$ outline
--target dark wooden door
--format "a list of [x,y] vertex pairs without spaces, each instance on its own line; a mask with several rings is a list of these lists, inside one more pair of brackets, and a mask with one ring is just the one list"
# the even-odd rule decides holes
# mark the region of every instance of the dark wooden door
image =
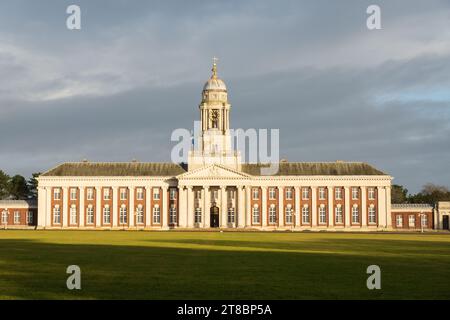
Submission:
[[219,208],[216,206],[212,207],[211,206],[210,215],[210,227],[213,228],[218,228],[219,226]]
[[443,229],[446,230],[450,230],[449,225],[449,217],[448,215],[444,215],[443,218]]

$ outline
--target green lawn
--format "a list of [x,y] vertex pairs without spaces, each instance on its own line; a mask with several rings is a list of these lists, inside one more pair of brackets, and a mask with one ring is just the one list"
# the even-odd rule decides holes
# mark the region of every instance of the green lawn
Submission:
[[[56,299],[273,299],[450,299],[450,234],[356,234],[334,233],[294,233],[144,232],[107,231],[103,232],[75,231],[2,231],[0,233],[0,299],[7,299]],[[66,267],[73,264],[80,265],[82,272],[82,290],[69,291],[66,287]],[[380,265],[382,273],[382,289],[369,291],[366,287],[366,267],[373,264]]]

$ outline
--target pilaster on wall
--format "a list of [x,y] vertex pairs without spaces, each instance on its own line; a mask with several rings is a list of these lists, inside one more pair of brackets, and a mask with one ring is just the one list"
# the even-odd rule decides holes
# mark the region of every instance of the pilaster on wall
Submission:
[[245,190],[242,186],[238,186],[237,191],[238,189],[238,199],[237,197],[238,203],[238,227],[241,228],[245,227],[246,221],[245,223],[246,218],[245,211]]
[[162,189],[162,217],[161,215],[162,221],[162,228],[168,228],[168,216],[169,212],[168,207],[169,207],[168,198],[168,188],[167,186],[163,186]]
[[333,204],[334,194],[334,187],[330,186],[329,188],[328,186],[328,194],[327,198],[328,202],[327,207],[328,219],[328,225],[329,227],[333,227],[334,225],[334,208]]
[[113,187],[112,190],[113,204],[112,213],[112,217],[113,227],[117,227],[118,225],[118,196],[119,198],[118,191],[118,187]]
[[268,189],[267,187],[263,187],[261,188],[262,198],[262,204],[261,208],[262,220],[262,226],[265,227],[268,225],[267,216],[268,212],[267,211],[267,195]]
[[298,186],[294,188],[295,192],[295,211],[294,222],[294,226],[300,226],[301,222],[301,209],[300,204],[301,190]]
[[63,196],[63,204],[62,213],[63,217],[62,221],[63,223],[63,227],[67,227],[68,225],[68,187],[64,187],[62,188]]
[[151,207],[151,201],[152,193],[151,195],[152,187],[150,186],[146,186],[145,189],[145,219],[146,227],[149,226],[151,226],[151,218],[152,220],[151,212],[152,208]]
[[221,226],[222,228],[226,228],[227,226],[227,200],[226,187],[224,186],[222,186],[220,190],[221,190],[220,194],[221,206]]
[[84,227],[85,225],[85,189],[86,188],[83,187],[79,188],[79,207],[78,211],[79,219],[79,227]]
[[128,193],[129,201],[129,227],[134,227],[135,225],[135,209],[136,211],[135,204],[135,189],[136,188],[132,187],[130,188],[129,189],[129,195]]
[[312,190],[311,194],[312,200],[312,206],[311,210],[312,220],[312,226],[315,227],[317,226],[317,187],[312,187],[311,190]]
[[96,206],[96,210],[95,215],[96,213],[96,220],[95,218],[96,223],[96,227],[100,227],[102,223],[102,213],[103,209],[101,205],[102,194],[102,190],[101,187],[95,187]]
[[366,187],[362,187],[360,188],[361,192],[361,217],[362,227],[366,227],[368,223],[367,222],[367,189]]
[[344,208],[345,216],[345,227],[350,227],[351,225],[351,220],[350,214],[351,216],[350,207],[350,187],[344,187],[345,206]]
[[210,207],[211,203],[210,198],[211,194],[209,185],[203,188],[204,192],[204,209],[202,213],[203,213],[204,219],[202,220],[203,222],[204,227],[209,228],[210,226]]
[[179,207],[179,226],[183,228],[187,227],[187,213],[188,215],[187,208],[187,193],[186,195],[187,190],[188,189],[182,186],[179,186],[179,198],[180,202]]
[[281,227],[284,227],[285,224],[283,223],[285,222],[284,217],[284,190],[282,187],[278,187],[278,209],[277,207],[278,215],[278,220],[279,224],[277,224]]

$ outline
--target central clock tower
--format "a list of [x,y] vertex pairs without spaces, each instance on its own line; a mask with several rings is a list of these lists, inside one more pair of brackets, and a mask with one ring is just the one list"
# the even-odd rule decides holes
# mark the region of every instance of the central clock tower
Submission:
[[200,136],[195,138],[197,141],[197,149],[192,150],[189,154],[189,161],[188,166],[190,170],[213,163],[221,164],[240,171],[241,163],[239,152],[233,149],[230,131],[230,123],[229,118],[231,106],[228,102],[228,95],[226,85],[217,75],[217,59],[214,58],[211,78],[205,84],[202,93],[202,100],[199,106],[201,125]]

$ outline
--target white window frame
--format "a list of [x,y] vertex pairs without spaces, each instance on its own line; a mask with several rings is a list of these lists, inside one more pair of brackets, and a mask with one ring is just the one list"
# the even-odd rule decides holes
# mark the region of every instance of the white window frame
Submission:
[[408,218],[408,224],[409,228],[415,228],[416,223],[416,219],[415,215],[409,215]]
[[136,200],[144,200],[144,188],[140,187],[136,189]]
[[359,188],[357,187],[352,187],[352,200],[359,200]]
[[260,211],[259,206],[255,204],[252,209],[252,224],[260,224]]
[[77,195],[78,191],[77,193],[78,189],[76,188],[70,188],[70,200],[72,201],[76,201],[77,199]]
[[14,211],[14,224],[20,224],[20,212],[18,211]]
[[305,200],[309,200],[310,193],[310,189],[309,187],[306,187],[302,188],[302,199]]
[[271,204],[269,208],[269,223],[272,224],[276,224],[277,222],[277,209],[275,205],[276,204]]
[[103,198],[106,202],[107,201],[111,200],[111,188],[104,188],[103,191]]
[[94,200],[94,188],[87,188],[86,195],[86,199],[90,201]]
[[170,188],[169,191],[169,199],[172,200],[176,200],[177,198],[177,189],[175,188]]
[[342,188],[340,187],[335,187],[335,200],[342,200]]
[[360,222],[360,211],[358,206],[356,205],[352,207],[352,224],[359,224]]
[[259,192],[260,194],[259,190],[260,192],[259,188],[252,188],[252,199],[255,200],[259,200]]
[[76,205],[71,205],[69,211],[70,226],[71,225],[76,225],[78,222],[78,211]]
[[27,211],[27,224],[33,224],[34,220],[34,215],[32,211]]
[[61,188],[54,188],[53,191],[53,199],[57,201],[61,200]]
[[170,208],[169,209],[169,223],[172,224],[177,224],[177,209],[175,204],[171,204]]
[[105,205],[103,209],[103,224],[111,224],[111,209],[109,205]]
[[227,222],[230,224],[234,224],[235,222],[235,209],[234,207],[230,207],[228,208],[227,217]]
[[201,223],[202,221],[202,208],[200,207],[196,207],[195,210],[194,223]]
[[342,206],[336,206],[335,209],[335,223],[338,224],[343,224],[343,210]]
[[86,224],[93,225],[94,223],[95,216],[94,213],[94,209],[92,205],[90,205],[87,207],[86,214]]
[[161,197],[160,194],[161,193],[160,188],[153,188],[152,192],[153,194],[153,200],[160,200]]
[[325,206],[320,206],[319,209],[319,224],[326,224],[327,222],[327,211]]
[[286,224],[292,224],[293,222],[293,209],[291,205],[287,205],[285,209],[285,216]]
[[375,224],[377,223],[376,210],[375,206],[371,205],[368,209],[368,223],[371,224]]
[[269,200],[276,200],[276,191],[274,187],[270,187],[269,190]]
[[120,200],[122,201],[126,201],[128,198],[128,189],[126,188],[120,188],[119,192],[120,194]]
[[61,208],[59,206],[55,206],[53,209],[53,224],[61,224]]
[[375,200],[375,188],[371,187],[369,187],[368,190],[368,199],[371,200]]
[[285,196],[286,200],[292,200],[293,198],[293,188],[291,187],[287,187],[285,190]]
[[310,206],[306,205],[302,207],[302,224],[310,224],[311,219],[310,218],[310,212],[309,207]]
[[396,227],[399,228],[403,227],[403,216],[401,215],[396,215]]
[[323,187],[319,187],[319,200],[326,200],[326,195],[325,188]]
[[153,207],[152,214],[152,218],[153,224],[161,224],[161,210],[158,204]]
[[128,211],[126,205],[122,205],[119,209],[119,223],[120,225],[124,225],[128,223]]

